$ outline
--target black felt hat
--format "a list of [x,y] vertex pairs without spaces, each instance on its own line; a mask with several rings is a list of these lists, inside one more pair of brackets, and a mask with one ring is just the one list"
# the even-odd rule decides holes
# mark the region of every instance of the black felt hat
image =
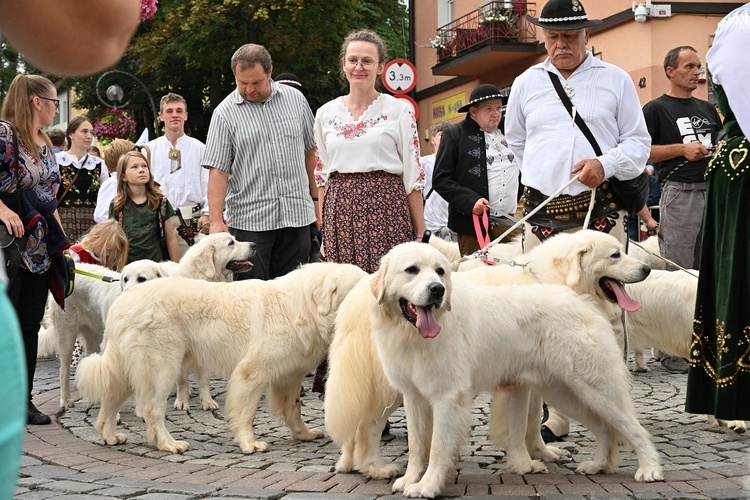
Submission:
[[541,15],[537,18],[527,15],[528,21],[543,28],[558,30],[573,30],[580,29],[600,24],[602,20],[593,20],[589,19],[582,3],[578,0],[550,0],[541,11]]
[[504,99],[497,87],[491,84],[481,84],[471,91],[469,102],[457,110],[460,113],[468,112],[471,106],[475,106],[482,101],[494,99]]
[[307,89],[303,86],[296,75],[289,73],[282,73],[273,78],[274,82],[290,86],[295,88],[305,94],[307,93]]

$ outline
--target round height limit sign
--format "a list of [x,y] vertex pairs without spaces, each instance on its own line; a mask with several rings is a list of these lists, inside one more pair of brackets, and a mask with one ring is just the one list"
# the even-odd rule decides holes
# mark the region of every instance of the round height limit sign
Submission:
[[393,94],[397,95],[409,93],[416,85],[417,76],[415,66],[407,60],[403,59],[395,59],[386,63],[382,76],[382,81],[386,89]]

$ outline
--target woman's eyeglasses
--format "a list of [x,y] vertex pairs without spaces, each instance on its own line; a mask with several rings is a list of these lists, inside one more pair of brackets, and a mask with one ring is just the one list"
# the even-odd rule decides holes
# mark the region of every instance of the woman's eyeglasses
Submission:
[[345,61],[348,66],[355,68],[359,65],[365,70],[369,70],[373,68],[377,63],[377,61],[370,59],[359,60],[357,59],[346,59]]
[[37,96],[41,99],[53,102],[55,106],[55,109],[59,111],[60,107],[60,100],[58,99],[49,98],[40,96]]

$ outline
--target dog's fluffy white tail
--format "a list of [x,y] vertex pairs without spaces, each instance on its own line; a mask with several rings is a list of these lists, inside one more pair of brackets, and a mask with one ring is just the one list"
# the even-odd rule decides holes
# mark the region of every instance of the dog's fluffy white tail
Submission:
[[121,385],[118,381],[114,380],[119,377],[109,364],[106,354],[102,354],[94,353],[82,359],[77,367],[75,379],[80,395],[91,403],[100,403],[106,393],[113,384]]

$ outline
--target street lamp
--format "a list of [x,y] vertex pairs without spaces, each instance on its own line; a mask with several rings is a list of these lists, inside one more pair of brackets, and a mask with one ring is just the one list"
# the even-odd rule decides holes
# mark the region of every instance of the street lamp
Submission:
[[115,108],[119,106],[125,107],[130,103],[128,101],[122,104],[119,103],[124,99],[124,90],[118,85],[114,84],[109,86],[106,91],[106,96],[108,100],[116,104],[113,105],[105,101],[102,97],[99,90],[100,84],[105,77],[115,73],[124,75],[132,79],[139,84],[148,97],[153,116],[154,131],[155,135],[158,134],[159,127],[158,120],[158,116],[152,95],[148,88],[142,81],[132,74],[121,70],[111,70],[102,74],[98,79],[95,86],[96,95],[100,102],[107,107],[111,108]]

